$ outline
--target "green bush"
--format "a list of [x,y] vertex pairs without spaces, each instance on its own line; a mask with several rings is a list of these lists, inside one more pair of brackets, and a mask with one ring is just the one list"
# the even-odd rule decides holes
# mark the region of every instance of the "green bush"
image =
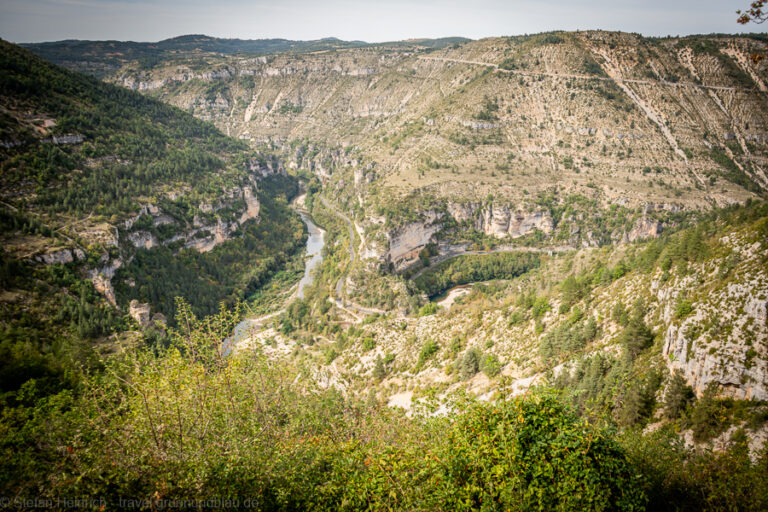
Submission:
[[419,354],[419,358],[418,360],[417,367],[420,368],[430,359],[433,357],[440,347],[436,341],[432,339],[428,339],[423,345]]
[[443,461],[441,475],[444,510],[642,510],[645,500],[638,475],[627,461],[625,454],[607,433],[586,426],[552,396],[544,394],[487,404],[474,404],[456,418],[448,432],[446,449],[438,458]]
[[460,361],[459,366],[459,375],[462,380],[466,380],[473,377],[480,369],[480,352],[475,348],[471,348],[465,352]]
[[437,304],[433,302],[428,302],[420,308],[418,312],[418,316],[427,316],[435,314],[437,312],[438,308]]
[[487,375],[490,379],[496,376],[501,372],[502,366],[496,355],[492,354],[487,354],[482,358],[480,366],[481,371]]
[[675,318],[682,318],[688,315],[693,311],[693,307],[692,303],[688,300],[681,300],[676,304],[675,311]]

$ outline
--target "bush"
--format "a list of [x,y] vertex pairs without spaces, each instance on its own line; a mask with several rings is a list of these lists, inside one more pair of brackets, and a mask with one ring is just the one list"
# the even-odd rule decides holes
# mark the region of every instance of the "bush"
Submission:
[[675,313],[676,318],[682,318],[688,315],[693,311],[693,307],[692,303],[688,300],[681,300],[676,304]]
[[449,510],[641,510],[646,499],[639,487],[639,477],[628,462],[622,449],[604,432],[593,429],[581,422],[561,403],[551,395],[539,394],[529,398],[520,398],[488,404],[473,404],[462,414],[457,417],[447,432],[447,442],[443,452],[438,457],[441,461],[441,493],[444,497],[440,509]]
[[482,359],[480,367],[481,371],[487,375],[490,379],[496,376],[501,372],[502,366],[496,355],[492,354],[486,354]]
[[369,351],[375,348],[376,344],[375,339],[371,336],[367,336],[363,338],[362,342],[362,346],[364,350],[365,351]]
[[433,302],[429,302],[423,306],[419,309],[418,316],[427,316],[435,314],[437,312],[438,308],[437,304]]
[[628,453],[630,462],[643,475],[640,484],[648,499],[647,511],[697,512],[703,510],[768,510],[768,480],[764,477],[768,469],[768,451],[764,449],[760,458],[754,465],[750,460],[744,441],[738,439],[726,450],[720,453],[704,452],[698,453],[687,450],[676,433],[669,429],[662,429],[654,433],[643,435],[633,431],[623,437],[621,443]]
[[421,368],[440,348],[437,342],[432,339],[428,339],[423,345],[420,352],[417,367]]

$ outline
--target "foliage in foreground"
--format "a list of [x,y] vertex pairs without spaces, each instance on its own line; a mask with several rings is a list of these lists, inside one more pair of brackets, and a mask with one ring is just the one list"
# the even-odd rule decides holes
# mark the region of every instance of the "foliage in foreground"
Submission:
[[0,428],[0,494],[15,496],[100,496],[115,504],[120,496],[150,500],[236,498],[250,497],[263,510],[644,510],[647,501],[663,505],[675,497],[673,509],[689,510],[685,495],[697,496],[691,503],[717,509],[738,497],[745,506],[759,509],[766,484],[760,475],[768,458],[753,466],[743,454],[715,459],[730,470],[716,473],[711,465],[672,444],[636,436],[625,448],[611,432],[591,426],[579,419],[557,396],[545,390],[523,397],[484,403],[457,396],[452,414],[435,417],[428,407],[409,418],[372,400],[361,401],[315,385],[311,372],[270,362],[255,352],[222,357],[221,343],[237,321],[237,315],[226,311],[200,321],[180,302],[178,324],[170,348],[157,352],[129,349],[105,362],[105,369],[83,380],[81,388],[40,399],[36,406],[3,410]]
[[[301,370],[269,364],[257,354],[223,358],[218,343],[232,328],[237,316],[224,311],[216,317],[198,321],[183,303],[172,346],[158,355],[146,350],[128,351],[106,363],[105,371],[87,378],[78,397],[69,392],[43,399],[35,409],[14,411],[17,417],[3,417],[1,480],[7,493],[20,496],[99,495],[116,501],[119,496],[178,498],[205,498],[225,496],[252,496],[265,509],[291,510],[428,509],[504,510],[601,509],[633,510],[641,507],[644,499],[635,473],[615,439],[578,421],[552,394],[486,404],[461,400],[454,416],[437,418],[426,414],[410,419],[377,404],[346,399],[335,391],[316,388]],[[16,432],[10,427],[23,417],[24,423]]]

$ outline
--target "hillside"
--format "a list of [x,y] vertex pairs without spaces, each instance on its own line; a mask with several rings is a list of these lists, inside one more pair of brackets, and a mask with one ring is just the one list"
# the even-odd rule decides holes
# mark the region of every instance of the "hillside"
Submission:
[[763,44],[759,38],[721,36],[653,39],[613,32],[579,32],[478,40],[438,49],[396,46],[352,48],[302,54],[279,53],[253,58],[220,55],[161,61],[147,68],[130,63],[108,74],[105,79],[173,104],[217,125],[224,132],[260,147],[277,149],[288,166],[309,170],[335,191],[342,208],[353,213],[369,245],[367,253],[384,263],[407,267],[429,241],[466,238],[467,230],[458,233],[450,227],[459,224],[487,240],[519,238],[539,232],[556,245],[592,246],[655,235],[679,215],[763,196],[766,188],[766,73],[749,62],[748,54]]
[[[212,318],[198,319],[181,307],[183,329],[173,332],[170,351],[131,351],[104,361],[108,371],[79,395],[64,394],[38,406],[25,426],[24,443],[8,443],[0,468],[13,468],[7,485],[18,492],[54,496],[58,493],[97,489],[108,503],[117,503],[121,495],[142,496],[154,503],[186,499],[214,500],[223,493],[255,500],[266,510],[358,510],[380,506],[395,510],[516,510],[727,510],[735,503],[755,511],[766,507],[766,338],[768,213],[765,202],[719,211],[699,224],[655,241],[543,257],[538,268],[507,267],[513,273],[475,284],[455,302],[426,303],[417,316],[374,315],[353,321],[348,310],[328,306],[329,283],[319,281],[304,300],[293,301],[282,314],[262,319],[234,353],[223,359],[218,349],[238,319],[226,310]],[[333,250],[317,277],[331,277],[339,261]],[[480,255],[464,265],[483,272],[496,267]],[[78,477],[63,479],[50,466]]]
[[46,366],[59,367],[73,351],[85,358],[94,343],[112,351],[125,331],[136,331],[129,338],[140,340],[142,328],[152,344],[165,336],[165,324],[174,324],[174,297],[184,295],[198,314],[214,314],[222,302],[230,305],[255,293],[299,251],[305,235],[302,223],[286,204],[297,193],[297,184],[276,161],[219,132],[215,127],[155,100],[52,65],[15,45],[0,41],[0,114],[0,157],[2,192],[0,199],[1,279],[0,321],[2,336],[2,392],[13,392],[28,378],[45,378]]

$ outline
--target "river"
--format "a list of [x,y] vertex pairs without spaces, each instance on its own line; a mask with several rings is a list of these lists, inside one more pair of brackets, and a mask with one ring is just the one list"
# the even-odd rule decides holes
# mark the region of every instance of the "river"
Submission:
[[298,285],[298,288],[296,293],[297,297],[303,299],[305,288],[311,285],[313,280],[312,273],[323,260],[322,251],[324,244],[324,231],[316,226],[308,215],[302,211],[298,211],[301,218],[307,227],[309,235],[306,244],[306,256],[308,259],[305,264],[305,269],[304,274]]
[[[298,284],[296,290],[288,302],[294,297],[303,299],[305,289],[313,283],[313,272],[323,260],[322,250],[325,243],[324,239],[325,231],[318,227],[312,220],[309,214],[300,209],[304,204],[305,194],[301,194],[293,203],[293,206],[307,227],[309,235],[306,244],[305,267],[304,274]],[[282,310],[254,319],[245,319],[236,326],[232,337],[225,340],[222,346],[223,355],[227,355],[232,351],[232,346],[249,336],[252,331],[263,326],[263,322],[278,315],[284,310]]]

